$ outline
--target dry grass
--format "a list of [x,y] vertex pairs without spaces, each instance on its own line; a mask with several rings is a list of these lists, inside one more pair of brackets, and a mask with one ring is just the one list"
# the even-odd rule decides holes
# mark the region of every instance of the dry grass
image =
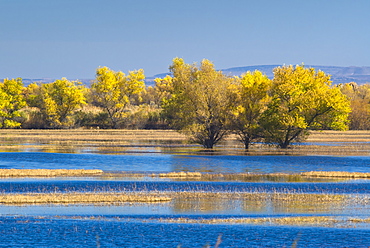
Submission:
[[0,169],[0,177],[60,177],[78,177],[91,176],[103,178],[141,178],[149,176],[152,177],[165,178],[169,178],[181,180],[213,181],[262,181],[266,180],[271,181],[276,181],[299,182],[306,181],[311,178],[370,178],[370,173],[347,172],[333,171],[317,171],[305,172],[298,174],[272,173],[263,174],[245,173],[212,173],[190,172],[186,172],[182,171],[178,172],[160,173],[153,173],[149,174],[145,173],[127,172],[106,172],[96,169],[19,169]]
[[[0,130],[0,148],[4,151],[26,148],[31,148],[41,150],[53,150],[68,149],[75,150],[79,148],[92,147],[102,152],[110,152],[123,151],[130,147],[153,147],[170,148],[173,153],[175,147],[177,152],[195,152],[190,149],[201,148],[198,146],[189,145],[186,136],[175,131],[171,130],[103,130],[95,129],[41,130],[12,129],[8,130]],[[370,131],[313,131],[306,141],[314,144],[311,145],[295,146],[291,149],[279,149],[274,146],[259,144],[252,145],[249,154],[331,154],[335,155],[352,154],[367,154],[370,149]],[[237,136],[231,134],[227,139],[216,146],[215,152],[222,152],[232,154],[236,154],[244,153],[243,145],[237,140]],[[189,150],[178,150],[184,148]]]
[[332,171],[312,171],[310,172],[305,172],[301,173],[302,176],[311,177],[335,177],[354,178],[370,178],[370,173],[351,172]]
[[370,131],[366,130],[352,130],[348,131],[311,131],[309,136],[307,140],[309,142],[370,142]]
[[186,140],[185,136],[173,130],[129,130],[107,129],[108,130],[91,129],[45,130],[36,130],[14,129],[4,131],[0,132],[0,140],[26,141],[35,142],[63,142],[70,141],[77,142],[75,141],[84,142],[108,142],[112,143],[137,140]]
[[[325,180],[321,178],[326,178],[326,181],[337,181],[344,180],[344,178],[363,178],[370,177],[370,173],[329,172],[324,172],[316,171],[318,172],[312,171],[314,172],[306,172],[297,174],[277,173],[267,173],[263,174],[251,173],[223,173],[179,172],[159,173],[154,173],[150,174],[151,177],[168,178],[180,180],[208,181],[239,181],[250,182],[263,181],[286,182],[313,182],[315,181],[322,182]],[[132,177],[130,176],[137,177],[141,174],[133,173],[122,173],[121,176]],[[145,173],[140,175],[144,177]],[[120,175],[118,172],[116,176]],[[115,174],[110,174],[113,176]],[[330,180],[328,179],[333,178]]]
[[318,194],[296,193],[273,193],[257,192],[251,193],[215,192],[181,192],[171,195],[173,198],[173,206],[176,211],[181,212],[186,212],[190,211],[201,212],[227,211],[237,206],[241,206],[246,212],[258,212],[263,213],[272,211],[288,213],[327,213],[327,212],[340,210],[348,207],[354,204],[358,206],[366,206],[370,202],[368,198],[361,196],[353,196],[337,194]]
[[110,204],[128,202],[144,202],[151,203],[171,201],[170,197],[157,193],[119,193],[104,192],[100,193],[38,193],[16,194],[0,194],[0,203],[3,204],[13,205],[26,204],[68,204],[89,203]]
[[100,175],[104,172],[101,170],[96,170],[98,169],[93,170],[77,169],[70,170],[64,169],[0,169],[0,177],[55,177],[60,176],[67,177],[72,176],[74,177],[79,176],[83,176]]
[[197,198],[214,198],[237,199],[241,199],[255,201],[269,201],[282,204],[287,202],[291,202],[310,203],[310,204],[317,203],[325,203],[342,202],[348,198],[347,196],[338,194],[319,194],[297,193],[278,193],[280,192],[275,193],[253,192],[254,193],[236,192],[192,192],[179,192],[173,193],[178,197],[182,199]]
[[193,199],[204,200],[214,199],[215,201],[223,199],[230,200],[237,199],[258,202],[271,202],[275,205],[298,203],[321,204],[327,204],[342,203],[349,197],[344,195],[322,194],[284,193],[266,193],[260,192],[250,193],[228,192],[209,192],[185,191],[183,192],[132,192],[128,193],[116,192],[87,192],[81,193],[77,192],[59,193],[28,193],[20,194],[6,193],[0,194],[0,203],[5,204],[34,204],[57,203],[68,203],[72,204],[77,203],[106,203],[129,202],[151,202],[170,201],[173,199],[178,199],[185,201]]
[[308,226],[331,226],[339,221],[334,218],[326,216],[300,216],[298,217],[274,217],[268,218],[270,217],[258,218],[220,218],[202,219],[180,218],[164,219],[160,219],[161,222],[172,223],[181,223],[204,224],[270,224],[285,225]]
[[180,171],[182,172],[174,172],[166,173],[152,174],[152,176],[156,176],[170,178],[197,178],[202,177],[202,173],[198,172],[184,172]]

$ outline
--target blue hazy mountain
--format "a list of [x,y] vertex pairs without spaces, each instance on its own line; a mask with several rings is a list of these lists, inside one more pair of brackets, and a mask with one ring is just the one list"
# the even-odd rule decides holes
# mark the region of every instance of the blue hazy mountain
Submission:
[[[339,66],[325,66],[309,65],[305,65],[305,67],[312,68],[323,71],[327,74],[330,74],[333,84],[342,84],[351,82],[355,82],[360,85],[366,83],[370,83],[370,67],[363,67],[351,66],[347,67]],[[273,78],[273,69],[282,65],[256,65],[254,66],[236,67],[225,69],[221,69],[226,75],[235,76],[239,76],[248,71],[253,71],[257,70],[261,71],[266,74],[269,78]],[[25,86],[33,82],[48,83],[55,81],[55,79],[45,78],[39,79],[22,79]],[[146,79],[145,81],[147,86],[154,86],[154,78],[163,78],[170,73],[160,73]],[[77,80],[89,87],[93,79],[85,79],[81,80]],[[74,79],[71,80],[74,81]]]
[[[308,68],[313,68],[317,71],[319,70],[323,71],[327,74],[331,74],[331,79],[333,82],[333,84],[342,84],[352,82],[356,82],[357,84],[361,84],[370,83],[370,67],[360,67],[352,66],[348,67],[334,66],[326,66],[308,65],[304,66]],[[238,76],[248,71],[252,71],[259,70],[265,73],[269,78],[273,78],[273,69],[281,65],[260,65],[256,66],[236,67],[222,70],[225,74],[229,75]]]

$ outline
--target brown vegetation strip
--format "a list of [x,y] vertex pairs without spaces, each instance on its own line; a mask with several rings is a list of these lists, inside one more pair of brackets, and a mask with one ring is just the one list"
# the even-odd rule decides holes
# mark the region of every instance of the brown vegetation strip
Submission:
[[202,198],[200,199],[209,198],[219,198],[236,199],[240,199],[258,201],[267,201],[278,202],[282,203],[287,202],[316,203],[325,203],[342,202],[348,198],[348,196],[337,194],[320,194],[298,193],[265,193],[261,192],[251,193],[245,193],[223,192],[176,192],[175,195],[183,199],[186,198]]
[[109,203],[132,202],[159,202],[170,201],[173,199],[180,199],[184,200],[189,199],[238,199],[249,200],[257,202],[264,202],[269,201],[274,202],[274,204],[297,203],[307,202],[305,203],[326,204],[343,203],[348,197],[342,195],[326,194],[281,193],[265,193],[261,192],[251,193],[219,192],[201,192],[192,191],[188,192],[140,192],[136,193],[104,192],[90,192],[82,193],[78,192],[60,193],[30,193],[20,194],[6,193],[0,194],[0,204],[45,204],[49,203],[58,204],[95,203]]
[[25,140],[35,142],[50,142],[55,143],[59,141],[70,141],[77,142],[75,141],[88,142],[103,142],[114,143],[126,141],[139,140],[185,140],[186,136],[173,130],[123,130],[125,129],[101,130],[73,129],[67,130],[39,130],[17,129],[8,129],[6,132],[0,131],[0,140],[7,140],[20,141],[24,142]]
[[64,169],[0,169],[0,177],[46,177],[67,176],[80,176],[99,175],[103,173],[103,171],[101,170],[96,170],[74,169],[70,170]]
[[166,223],[179,223],[202,224],[239,224],[274,225],[306,226],[325,227],[350,228],[356,228],[358,224],[370,224],[370,218],[361,219],[359,218],[335,217],[331,216],[295,216],[293,217],[274,217],[252,218],[217,218],[205,219],[201,218],[197,219],[185,218],[161,218],[159,221]]
[[222,218],[200,219],[182,218],[164,219],[160,219],[161,222],[172,223],[181,223],[202,224],[225,224],[223,223],[232,224],[269,224],[284,225],[307,226],[332,226],[339,221],[332,217],[322,216],[300,216],[298,217],[281,217],[249,218]]
[[0,204],[10,204],[14,205],[23,204],[68,204],[89,203],[112,204],[116,203],[131,202],[145,202],[150,203],[171,201],[170,197],[156,193],[141,193],[137,194],[129,193],[109,193],[105,192],[103,193],[39,193],[17,194],[0,194]]
[[[202,177],[202,173],[198,172],[172,172],[168,173],[161,173],[160,172],[159,177],[178,178],[189,178],[198,177]],[[156,176],[156,174],[152,174],[155,176]]]
[[239,173],[212,173],[190,172],[184,172],[154,173],[150,174],[129,172],[110,173],[106,173],[101,170],[95,169],[88,170],[84,169],[0,169],[0,177],[56,177],[66,177],[70,176],[75,177],[91,176],[108,177],[143,177],[147,176],[165,178],[191,179],[200,180],[248,180],[267,179],[276,180],[285,178],[286,180],[295,181],[305,178],[331,177],[348,178],[370,178],[370,173],[351,172],[329,171],[317,171],[305,172],[298,174],[273,173],[267,174]]
[[212,173],[190,172],[181,172],[159,173],[160,174],[153,173],[149,176],[155,177],[168,178],[191,179],[206,180],[251,180],[249,181],[261,179],[268,180],[275,180],[284,179],[288,181],[299,181],[309,177],[313,178],[322,177],[330,178],[330,177],[334,178],[338,177],[343,178],[370,178],[370,173],[349,172],[329,171],[313,171],[309,172],[305,172],[298,174],[274,173],[259,174],[249,173]]
[[351,172],[330,171],[312,171],[310,172],[305,172],[301,173],[302,176],[315,177],[338,177],[357,178],[370,178],[370,173]]

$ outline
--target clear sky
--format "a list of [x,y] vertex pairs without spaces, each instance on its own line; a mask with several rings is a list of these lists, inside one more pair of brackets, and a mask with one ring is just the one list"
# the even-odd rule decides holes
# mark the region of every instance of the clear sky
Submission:
[[370,0],[133,0],[0,0],[0,78],[62,78],[79,79],[94,78],[96,67],[107,66],[114,70],[127,71],[143,68],[147,77],[168,71],[168,67],[174,57],[183,57],[187,63],[198,62],[205,58],[213,61],[217,69],[252,65],[291,64],[352,66],[370,66]]

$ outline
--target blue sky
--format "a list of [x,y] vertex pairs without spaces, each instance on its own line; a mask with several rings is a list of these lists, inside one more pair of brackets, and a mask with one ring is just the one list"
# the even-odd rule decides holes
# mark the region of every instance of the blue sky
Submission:
[[353,66],[370,66],[370,1],[365,0],[184,0],[19,0],[0,0],[0,78],[57,78],[66,77],[72,79],[94,78],[96,67],[107,66],[114,70],[127,71],[143,68],[147,76],[168,71],[168,67],[174,57],[183,57],[187,63],[198,62],[205,58],[211,60],[218,69],[251,65],[290,64]]

